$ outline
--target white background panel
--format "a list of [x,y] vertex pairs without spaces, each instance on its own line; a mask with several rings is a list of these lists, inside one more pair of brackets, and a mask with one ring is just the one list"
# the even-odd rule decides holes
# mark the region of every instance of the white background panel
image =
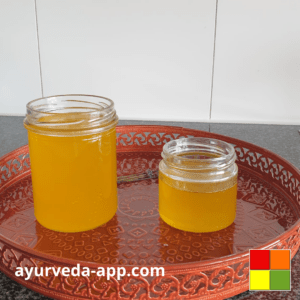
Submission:
[[94,94],[111,98],[115,101],[118,114],[123,119],[204,121],[209,119],[214,36],[216,2],[209,0],[154,0],[150,1],[132,0],[121,1],[111,0],[102,1],[82,0],[44,0],[37,2],[37,11],[39,30],[40,50],[44,95],[76,93]]
[[300,124],[299,112],[300,106],[300,1],[294,0],[242,0],[220,0],[218,7],[215,61],[212,106],[212,120],[230,122],[248,122],[282,124]]
[[26,103],[35,98],[41,97],[41,89],[39,65],[35,9],[34,1],[30,0],[1,0],[0,3],[0,90],[0,114],[25,114]]

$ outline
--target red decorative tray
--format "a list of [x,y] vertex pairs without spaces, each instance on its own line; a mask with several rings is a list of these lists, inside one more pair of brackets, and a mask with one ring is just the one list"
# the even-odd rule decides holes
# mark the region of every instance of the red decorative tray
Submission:
[[[240,293],[248,289],[249,275],[249,249],[257,248],[274,249],[291,249],[292,258],[299,248],[300,180],[300,172],[292,164],[270,151],[240,140],[202,131],[169,126],[119,126],[117,130],[118,176],[143,173],[148,170],[157,171],[163,144],[173,139],[196,136],[210,137],[227,141],[235,146],[239,168],[237,214],[235,222],[229,227],[219,232],[198,234],[181,231],[170,227],[159,218],[158,209],[158,182],[155,178],[132,182],[120,183],[118,187],[119,207],[115,217],[102,227],[84,233],[59,233],[48,230],[37,223],[34,216],[28,147],[24,146],[8,154],[0,159],[0,270],[19,283],[42,294],[58,299],[172,299],[176,300],[191,299],[223,299]],[[102,277],[65,277],[61,276],[33,277],[27,281],[23,278],[15,276],[16,266],[36,266],[75,267],[78,262],[93,269],[111,266],[124,266],[128,271],[137,266],[163,266],[165,270],[165,277],[125,277],[119,280],[112,278],[108,281]]]

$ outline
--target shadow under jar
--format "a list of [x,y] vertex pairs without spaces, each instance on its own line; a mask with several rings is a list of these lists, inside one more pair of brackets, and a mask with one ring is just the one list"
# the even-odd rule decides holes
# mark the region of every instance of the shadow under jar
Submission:
[[233,223],[236,215],[237,180],[238,168],[235,162],[236,156],[233,146],[225,142],[215,139],[201,138],[185,138],[171,141],[164,145],[162,155],[163,159],[160,163],[159,168],[159,212],[161,217],[165,222],[173,227],[183,230],[193,232],[211,232],[220,230],[227,227]]
[[117,176],[116,153],[116,127],[118,120],[113,101],[109,99],[97,96],[81,95],[63,95],[43,98],[31,101],[27,105],[27,113],[23,124],[28,131],[29,150],[32,176],[34,210],[37,221],[46,228],[57,231],[66,232],[78,232],[93,229],[109,221],[114,215],[117,209]]

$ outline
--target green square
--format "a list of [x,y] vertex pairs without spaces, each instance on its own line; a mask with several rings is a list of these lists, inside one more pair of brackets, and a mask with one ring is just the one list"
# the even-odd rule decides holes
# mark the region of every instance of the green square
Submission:
[[270,289],[273,290],[290,290],[290,270],[271,270],[270,273]]

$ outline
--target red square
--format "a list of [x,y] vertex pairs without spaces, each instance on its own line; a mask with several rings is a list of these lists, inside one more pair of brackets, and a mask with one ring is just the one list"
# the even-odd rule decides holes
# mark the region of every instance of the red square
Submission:
[[268,250],[250,250],[250,269],[253,270],[269,270],[270,268],[270,251]]

